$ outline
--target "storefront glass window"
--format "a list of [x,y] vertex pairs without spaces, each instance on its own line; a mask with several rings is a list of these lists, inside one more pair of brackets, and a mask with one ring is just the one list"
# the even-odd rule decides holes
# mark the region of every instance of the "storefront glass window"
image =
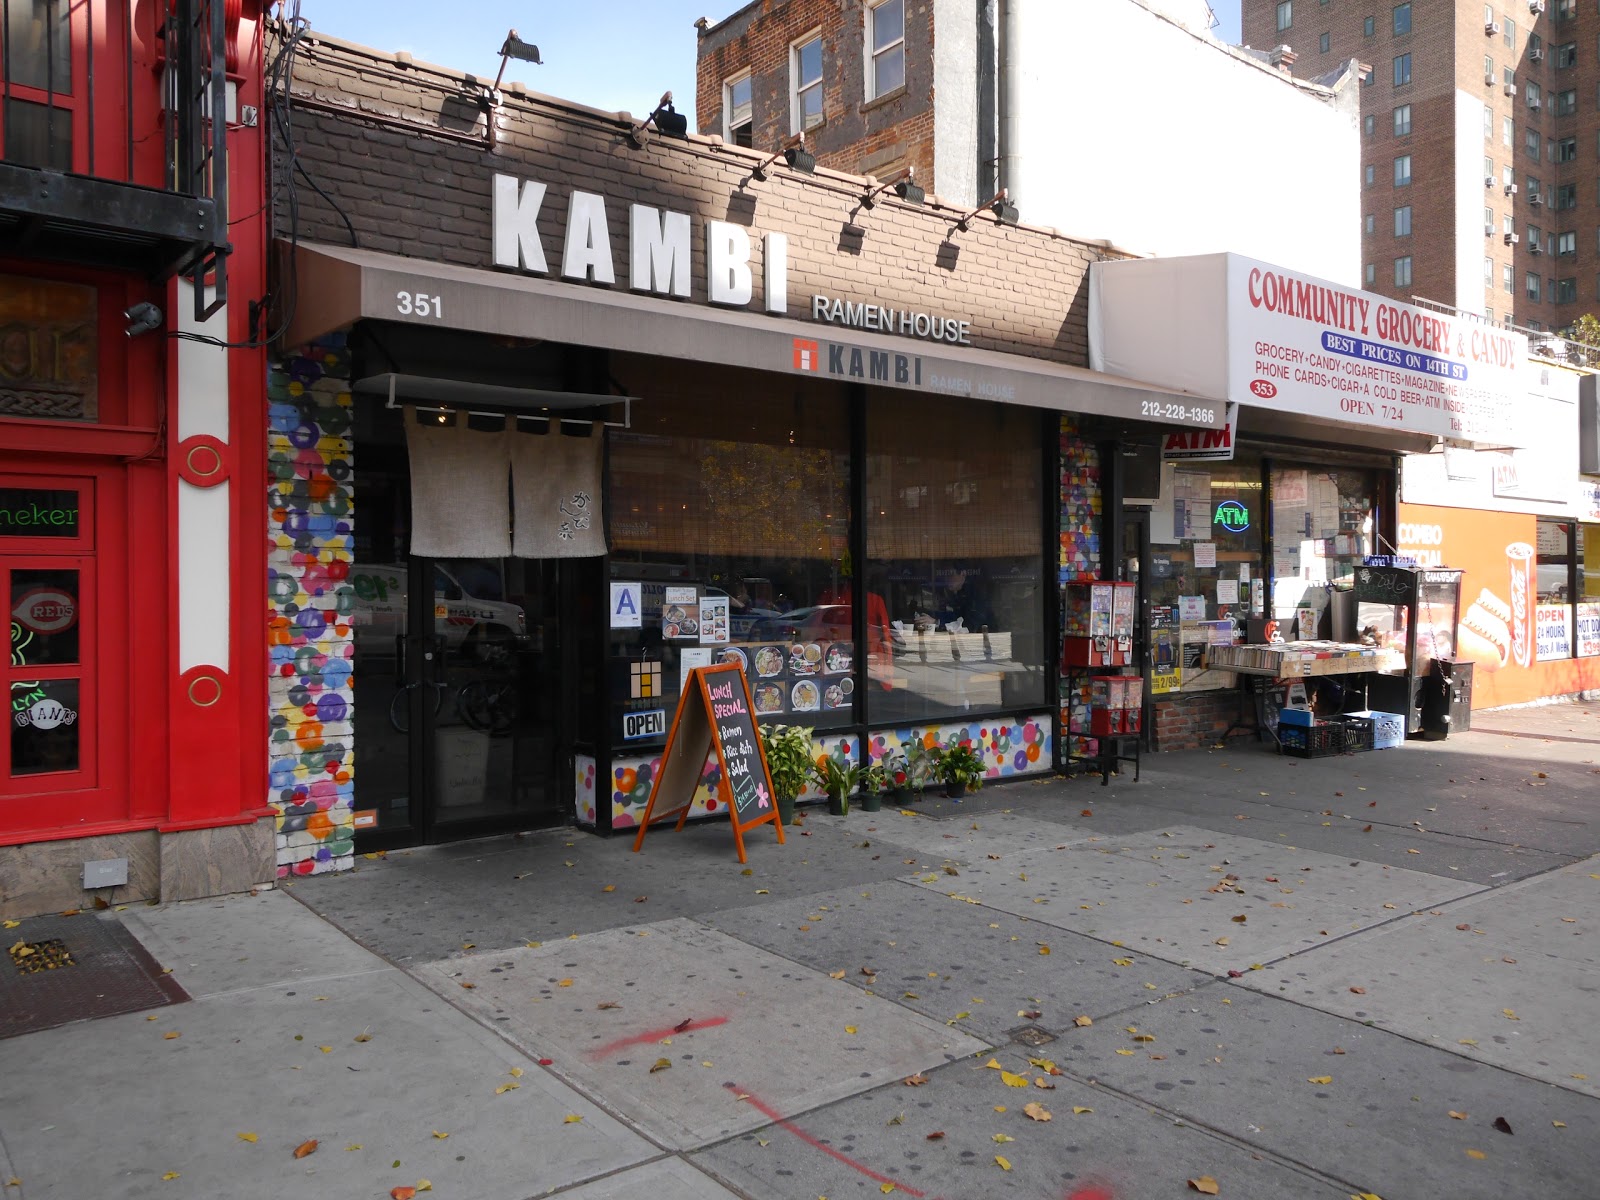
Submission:
[[614,374],[630,393],[643,398],[633,406],[633,428],[609,433],[609,530],[611,579],[639,583],[639,626],[609,630],[608,677],[613,742],[619,749],[660,745],[674,708],[688,667],[735,660],[746,668],[758,717],[835,728],[856,721],[856,684],[851,597],[850,423],[844,390],[812,380],[782,380],[749,372],[618,359]]
[[1537,523],[1537,584],[1538,602],[1542,604],[1564,604],[1572,600],[1571,581],[1573,557],[1570,532],[1574,523],[1558,519],[1540,517]]
[[[1317,609],[1319,627],[1321,611],[1327,607],[1330,587],[1349,587],[1364,556],[1377,552],[1375,506],[1376,482],[1372,472],[1363,470],[1332,470],[1301,465],[1274,466],[1271,475],[1274,592],[1273,616],[1281,622],[1295,619],[1302,609]],[[1284,638],[1292,640],[1298,630],[1283,628]]]
[[1044,589],[1041,478],[1043,466],[1039,418],[1032,411],[919,395],[877,392],[869,399],[866,454],[867,642],[869,673],[866,719],[874,724],[903,724],[1045,701]]

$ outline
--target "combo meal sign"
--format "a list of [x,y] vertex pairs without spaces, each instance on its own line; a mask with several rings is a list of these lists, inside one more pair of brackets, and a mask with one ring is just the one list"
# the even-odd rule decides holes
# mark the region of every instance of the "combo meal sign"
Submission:
[[1503,432],[1508,400],[1526,391],[1528,345],[1526,336],[1473,319],[1423,309],[1230,255],[1227,270],[1230,399],[1312,415],[1458,439],[1480,439]]
[[748,683],[737,662],[694,668],[683,691],[633,848],[639,852],[651,822],[677,817],[677,830],[686,822],[708,753],[714,749],[722,773],[719,789],[731,820],[740,863],[747,862],[743,834],[767,822],[775,824],[779,845],[786,841],[753,711]]

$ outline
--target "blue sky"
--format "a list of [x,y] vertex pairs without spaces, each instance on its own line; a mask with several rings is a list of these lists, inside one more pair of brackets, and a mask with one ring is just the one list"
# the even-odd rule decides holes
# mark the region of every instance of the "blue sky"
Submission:
[[[492,77],[498,66],[498,50],[509,28],[540,47],[544,65],[510,62],[506,78],[550,94],[603,109],[624,110],[643,116],[666,89],[674,91],[676,108],[694,116],[696,33],[692,23],[703,15],[715,23],[743,6],[738,0],[591,0],[587,3],[531,3],[527,0],[466,0],[444,4],[402,0],[301,0],[301,13],[316,30],[384,50],[404,50],[433,63]],[[1218,32],[1224,41],[1238,42],[1239,0],[1210,0],[1222,23]]]

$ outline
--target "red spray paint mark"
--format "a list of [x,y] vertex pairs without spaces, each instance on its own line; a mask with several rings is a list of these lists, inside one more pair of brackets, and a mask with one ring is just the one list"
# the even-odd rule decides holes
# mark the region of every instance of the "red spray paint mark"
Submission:
[[678,1035],[716,1027],[726,1024],[729,1019],[726,1015],[691,1022],[685,1027],[668,1027],[622,1038],[586,1052],[589,1059],[600,1059],[631,1046],[660,1042],[664,1039]]
[[1088,1187],[1071,1193],[1065,1200],[1113,1200],[1112,1192],[1101,1187]]
[[775,1124],[795,1136],[809,1146],[827,1155],[842,1164],[880,1184],[891,1184],[895,1191],[916,1198],[925,1198],[926,1194],[897,1180],[879,1173],[828,1145],[793,1124],[768,1105],[733,1084],[723,1085],[740,1100],[750,1104]]

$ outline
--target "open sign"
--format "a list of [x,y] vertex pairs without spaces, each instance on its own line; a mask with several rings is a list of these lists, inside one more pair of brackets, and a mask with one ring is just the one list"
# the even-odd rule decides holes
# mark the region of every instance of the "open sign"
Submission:
[[11,614],[24,627],[38,634],[53,634],[70,628],[76,621],[78,614],[76,600],[72,595],[57,589],[36,589],[23,594]]

